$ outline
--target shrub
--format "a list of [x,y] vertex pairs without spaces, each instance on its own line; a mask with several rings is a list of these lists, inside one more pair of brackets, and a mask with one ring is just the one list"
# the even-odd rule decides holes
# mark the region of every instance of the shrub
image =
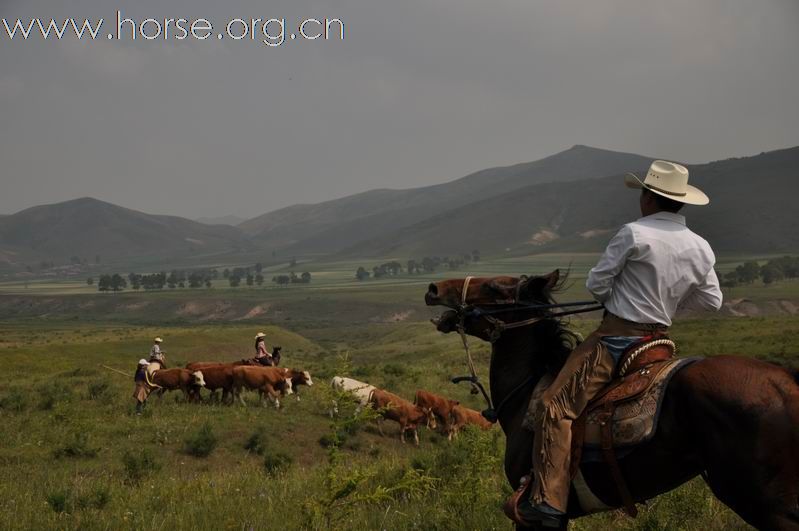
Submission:
[[44,410],[52,410],[56,403],[67,401],[72,397],[72,392],[69,386],[59,380],[55,380],[42,385],[38,389],[40,395],[40,399],[38,405],[39,409]]
[[249,452],[259,455],[264,455],[266,448],[266,430],[262,427],[258,427],[251,435],[246,442],[244,448]]
[[211,454],[217,444],[217,439],[213,432],[210,424],[206,421],[196,433],[185,440],[184,452],[188,454],[197,457],[206,457]]
[[278,451],[279,452],[271,453],[265,456],[263,466],[267,475],[272,476],[276,475],[288,468],[293,462],[293,458],[286,453]]
[[69,511],[70,507],[69,492],[62,490],[48,494],[46,500],[49,506],[57,513],[64,513]]
[[77,507],[81,509],[95,509],[99,510],[104,508],[109,502],[111,497],[109,491],[104,487],[96,487],[90,494],[79,496],[76,503]]
[[122,460],[127,478],[130,483],[135,483],[139,481],[146,475],[152,471],[156,471],[160,469],[160,465],[155,459],[152,453],[148,449],[144,449],[133,453],[135,452],[126,451],[122,458]]
[[110,387],[107,381],[103,380],[96,380],[89,383],[88,387],[88,391],[87,395],[89,400],[102,400],[110,395]]
[[89,444],[89,438],[87,433],[83,431],[75,432],[73,439],[62,446],[55,449],[53,453],[54,457],[58,459],[65,457],[84,458],[92,458],[97,456],[99,449],[91,447]]
[[21,389],[15,388],[4,395],[0,400],[0,409],[15,412],[21,412],[26,409],[28,401],[28,397]]

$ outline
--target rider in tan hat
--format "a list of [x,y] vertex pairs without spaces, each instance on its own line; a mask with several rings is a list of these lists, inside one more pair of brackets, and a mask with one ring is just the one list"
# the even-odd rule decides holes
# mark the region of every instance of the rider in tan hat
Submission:
[[702,191],[688,184],[689,172],[683,165],[659,160],[653,162],[643,181],[631,173],[625,180],[627,186],[641,190],[639,202],[642,218],[627,224],[613,237],[598,263],[589,273],[586,287],[607,309],[599,327],[571,353],[564,366],[539,401],[532,402],[530,413],[535,434],[533,457],[533,482],[530,497],[517,508],[527,524],[537,523],[547,527],[559,527],[564,519],[570,488],[571,427],[588,403],[613,377],[616,365],[626,347],[646,336],[667,331],[677,310],[682,308],[716,310],[722,305],[722,296],[714,269],[715,255],[707,242],[687,228],[685,218],[678,213],[685,204],[706,205],[710,201]]

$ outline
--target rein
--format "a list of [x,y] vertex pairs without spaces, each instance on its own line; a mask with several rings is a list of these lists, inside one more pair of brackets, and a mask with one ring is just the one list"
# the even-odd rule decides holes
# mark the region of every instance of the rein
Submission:
[[[496,423],[501,409],[508,401],[533,380],[534,374],[528,377],[511,391],[499,404],[496,408],[477,375],[465,330],[465,319],[469,313],[479,316],[483,316],[494,326],[489,338],[492,344],[498,340],[503,331],[507,330],[532,326],[544,320],[600,310],[605,307],[595,301],[584,301],[564,303],[532,304],[523,304],[518,302],[520,288],[523,278],[517,285],[515,298],[511,301],[500,303],[498,308],[485,309],[467,304],[467,296],[469,285],[473,277],[468,275],[464,280],[460,307],[455,308],[459,318],[458,332],[461,338],[467,359],[467,364],[470,375],[451,378],[453,384],[467,381],[472,385],[471,394],[482,394],[488,408],[482,412],[482,416],[492,423]],[[491,316],[496,314],[522,310],[545,310],[570,307],[582,307],[580,308],[530,318],[522,321],[507,322]]]

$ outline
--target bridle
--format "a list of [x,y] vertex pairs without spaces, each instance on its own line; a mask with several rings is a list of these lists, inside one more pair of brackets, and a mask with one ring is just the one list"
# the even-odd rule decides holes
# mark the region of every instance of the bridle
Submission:
[[[457,329],[463,344],[467,359],[467,364],[470,375],[451,378],[452,383],[469,382],[472,388],[471,394],[482,394],[488,408],[482,412],[483,417],[493,423],[497,422],[499,413],[503,406],[515,395],[532,381],[535,375],[531,375],[512,390],[495,408],[491,399],[477,376],[465,330],[465,321],[467,316],[474,316],[483,317],[492,326],[488,336],[489,343],[494,344],[506,330],[532,326],[545,320],[554,319],[565,316],[595,311],[605,308],[595,301],[582,301],[566,303],[527,304],[520,301],[520,290],[528,277],[522,275],[516,285],[514,298],[485,305],[493,308],[487,309],[467,303],[468,288],[474,276],[467,276],[464,280],[460,305],[454,308],[459,318]],[[552,309],[575,307],[578,308],[554,313],[548,313],[519,321],[508,322],[492,316],[513,311],[538,310],[547,311]]]

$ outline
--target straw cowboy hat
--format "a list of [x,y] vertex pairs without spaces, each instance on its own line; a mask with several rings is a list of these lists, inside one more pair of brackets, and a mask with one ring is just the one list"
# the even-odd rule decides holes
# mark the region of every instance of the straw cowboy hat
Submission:
[[261,338],[265,337],[265,334],[261,332],[260,332],[256,334],[255,339]]
[[157,338],[154,338],[154,342],[159,343],[163,342],[162,338],[158,337],[155,337]]
[[651,165],[643,181],[634,174],[630,173],[625,176],[625,183],[627,187],[638,189],[644,188],[658,195],[680,202],[693,205],[706,205],[710,202],[708,196],[697,188],[688,184],[689,173],[687,168],[679,164],[661,160],[655,160]]
[[147,360],[142,358],[142,359],[139,360],[138,364],[139,366],[148,365],[149,363]]

